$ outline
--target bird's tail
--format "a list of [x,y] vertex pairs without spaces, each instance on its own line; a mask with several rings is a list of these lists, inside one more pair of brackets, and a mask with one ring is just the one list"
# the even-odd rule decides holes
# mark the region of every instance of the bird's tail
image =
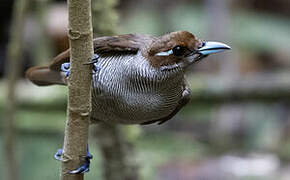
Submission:
[[28,79],[35,84],[39,86],[44,86],[53,85],[57,84],[64,85],[66,84],[64,76],[60,71],[52,70],[47,66],[36,66],[29,68],[26,72],[26,78]]

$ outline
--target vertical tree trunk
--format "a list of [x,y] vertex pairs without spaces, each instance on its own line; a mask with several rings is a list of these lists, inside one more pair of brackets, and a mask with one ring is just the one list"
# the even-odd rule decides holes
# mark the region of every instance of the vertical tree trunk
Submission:
[[27,6],[27,0],[15,0],[13,9],[13,13],[10,31],[10,39],[7,50],[7,65],[5,73],[7,84],[7,90],[5,112],[5,116],[3,124],[4,148],[4,154],[6,173],[6,178],[3,178],[9,180],[14,180],[18,179],[18,165],[16,155],[16,133],[15,121],[16,117],[16,84],[19,77],[21,67],[21,63],[23,48],[23,30],[25,25],[25,21]]
[[[206,0],[205,3],[206,11],[208,16],[207,20],[208,24],[207,28],[208,30],[208,38],[214,40],[220,40],[221,42],[225,42],[230,38],[228,38],[230,31],[229,27],[231,27],[230,20],[231,15],[229,9],[230,9],[230,5],[232,1],[228,0]],[[222,59],[222,61],[218,61],[219,65],[219,74],[220,74],[222,78],[237,78],[238,73],[239,69],[237,62],[234,60],[238,58],[230,58],[230,55],[221,53],[222,54],[216,54],[218,55],[208,57],[208,58],[217,59]]]
[[[96,130],[96,135],[101,151],[103,160],[104,174],[104,180],[137,180],[139,176],[138,173],[138,166],[135,159],[134,147],[134,143],[128,139],[125,133],[119,125],[115,124],[98,124]],[[94,33],[99,36],[106,35],[111,35],[115,34],[117,27],[117,23],[118,17],[117,13],[114,8],[118,4],[118,0],[95,0],[93,3],[93,19]],[[126,128],[139,128],[137,127],[123,127]]]
[[[126,137],[120,126],[116,124],[109,124],[101,123],[97,125],[96,135],[98,138],[98,143],[100,146],[101,151],[103,160],[104,176],[104,180],[135,180],[139,179],[138,166],[135,159],[135,153],[134,144],[126,138]],[[124,127],[127,128],[129,127]]]
[[78,180],[83,179],[83,174],[69,174],[68,172],[75,169],[84,163],[84,158],[86,155],[86,148],[88,141],[88,135],[89,121],[91,109],[91,90],[92,68],[83,64],[91,60],[93,53],[92,31],[91,10],[91,0],[68,0],[69,18],[69,30],[68,34],[70,42],[71,71],[68,83],[68,106],[67,110],[68,116],[65,129],[65,135],[62,159],[61,180]]
[[[231,22],[230,6],[233,1],[229,0],[218,0],[220,1],[212,0],[206,0],[206,6],[208,18],[209,39],[218,40],[225,43],[229,39],[228,35],[230,32]],[[230,140],[229,137],[230,137],[229,132],[233,130],[228,127],[223,124],[236,124],[232,122],[238,122],[242,113],[241,108],[234,107],[231,103],[230,107],[228,104],[221,104],[218,112],[211,124],[211,140],[214,145],[216,145],[220,150],[227,146]],[[234,58],[232,53],[226,54],[220,54],[216,55],[208,58],[220,59],[220,61],[216,61],[219,63],[219,78],[227,82],[234,82],[239,80],[239,66],[237,62],[238,58]]]

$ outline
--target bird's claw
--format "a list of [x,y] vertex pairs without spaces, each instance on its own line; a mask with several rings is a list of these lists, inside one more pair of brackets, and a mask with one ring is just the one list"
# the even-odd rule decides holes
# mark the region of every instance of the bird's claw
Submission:
[[91,61],[87,63],[83,64],[86,65],[91,65],[92,64],[93,65],[92,70],[93,68],[93,74],[94,74],[100,70],[100,68],[97,64],[99,57],[97,54],[94,54]]
[[[91,65],[91,64],[93,65],[92,69],[93,73],[94,74],[100,70],[100,68],[97,64],[99,57],[97,54],[94,54],[91,61],[87,63],[84,63],[84,65]],[[70,74],[70,63],[63,63],[61,66],[61,71],[65,73],[65,77],[68,77]]]
[[90,62],[84,63],[84,65],[89,65],[94,64],[98,62],[99,56],[96,54],[94,54]]
[[90,62],[84,63],[84,65],[91,65],[92,64],[93,65],[92,70],[93,68],[93,72],[94,74],[100,70],[100,67],[97,65],[99,57],[97,54],[94,54]]
[[59,160],[57,161],[61,161],[62,149],[58,149],[56,153],[54,155],[54,159]]
[[[92,153],[91,155],[88,149],[88,147],[87,145],[86,156],[84,157],[85,161],[84,164],[83,164],[78,168],[69,172],[71,174],[77,174],[89,172],[90,168],[90,159],[92,159],[93,158]],[[59,161],[63,160],[61,158],[63,151],[62,149],[58,149],[54,156],[55,159]]]
[[62,70],[65,74],[65,77],[68,77],[70,73],[70,63],[63,63],[61,66],[61,72]]
[[94,64],[93,65],[93,74],[97,73],[100,69],[100,67],[98,65]]

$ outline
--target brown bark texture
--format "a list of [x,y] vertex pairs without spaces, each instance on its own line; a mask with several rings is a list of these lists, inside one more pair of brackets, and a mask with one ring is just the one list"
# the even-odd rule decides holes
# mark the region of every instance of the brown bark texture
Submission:
[[5,168],[4,179],[11,180],[18,180],[18,166],[16,152],[15,153],[17,143],[16,136],[16,124],[15,126],[16,114],[17,109],[16,106],[17,102],[16,93],[16,89],[17,81],[19,77],[22,57],[23,47],[23,31],[25,24],[25,20],[27,9],[27,0],[15,0],[13,9],[13,13],[10,30],[10,40],[7,49],[7,66],[5,70],[5,78],[7,86],[6,92],[5,115],[3,125],[4,149]]
[[68,0],[69,18],[69,28],[68,33],[70,44],[71,69],[68,84],[68,98],[67,117],[63,150],[62,159],[61,175],[60,180],[80,180],[84,178],[82,174],[70,174],[69,172],[75,169],[85,162],[86,148],[88,141],[89,120],[91,109],[91,89],[92,67],[83,64],[90,61],[93,55],[92,29],[91,12],[91,0]]

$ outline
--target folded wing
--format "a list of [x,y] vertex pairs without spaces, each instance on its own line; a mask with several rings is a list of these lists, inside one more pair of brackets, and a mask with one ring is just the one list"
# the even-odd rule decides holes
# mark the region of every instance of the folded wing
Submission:
[[[130,34],[124,34],[126,35],[112,36],[106,36],[97,38],[93,40],[94,46],[94,52],[100,56],[104,55],[111,56],[124,53],[129,54],[136,54],[141,48],[144,43],[148,43],[155,39],[154,37],[146,35]],[[30,68],[26,71],[26,77],[35,84],[40,86],[44,86],[58,84],[65,85],[65,79],[63,74],[60,70],[62,64],[70,61],[70,50],[68,49],[57,56],[53,59],[52,63],[48,66],[37,66]]]

